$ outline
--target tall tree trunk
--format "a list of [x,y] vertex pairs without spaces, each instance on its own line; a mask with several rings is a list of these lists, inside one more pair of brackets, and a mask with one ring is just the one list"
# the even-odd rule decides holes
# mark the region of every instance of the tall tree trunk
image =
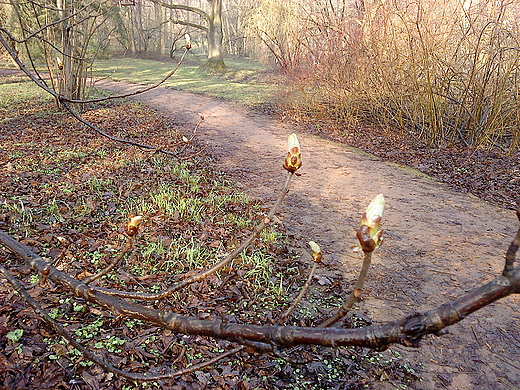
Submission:
[[129,24],[127,31],[128,31],[129,47],[131,53],[135,56],[137,53],[136,39],[136,35],[135,33],[137,22],[136,24],[135,17],[135,11],[133,7],[127,7],[128,11],[127,12],[128,16]]
[[224,69],[225,65],[223,59],[223,49],[222,44],[223,40],[222,19],[222,0],[208,0],[210,3],[210,10],[208,24],[208,59],[205,65],[206,67],[214,69]]
[[72,11],[67,9],[67,5],[65,0],[57,0],[56,3],[59,13],[61,21],[61,33],[63,57],[61,67],[60,65],[61,76],[59,93],[69,98],[74,99],[78,98],[76,88],[76,83],[74,71],[73,54],[72,27],[70,27],[66,18]]
[[225,69],[223,57],[223,37],[222,14],[222,0],[209,0],[209,13],[200,8],[179,4],[169,4],[161,0],[150,0],[153,2],[170,9],[187,11],[189,16],[190,13],[197,14],[207,25],[191,22],[189,18],[181,20],[171,20],[171,23],[183,25],[207,32],[208,46],[208,58],[205,66],[209,68],[218,69]]

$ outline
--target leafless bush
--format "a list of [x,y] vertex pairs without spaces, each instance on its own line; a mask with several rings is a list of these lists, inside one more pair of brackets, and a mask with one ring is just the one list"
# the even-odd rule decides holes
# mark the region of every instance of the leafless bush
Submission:
[[427,3],[421,2],[362,3],[341,12],[327,3],[309,9],[305,18],[307,36],[299,38],[305,41],[308,52],[304,66],[300,65],[295,90],[296,100],[304,108],[317,112],[332,113],[341,119],[369,118],[380,123],[407,130],[413,137],[438,145],[461,142],[468,146],[495,145],[512,152],[518,147],[520,139],[518,126],[519,100],[520,53],[518,16],[519,6],[516,2],[488,2],[475,5],[445,0]]

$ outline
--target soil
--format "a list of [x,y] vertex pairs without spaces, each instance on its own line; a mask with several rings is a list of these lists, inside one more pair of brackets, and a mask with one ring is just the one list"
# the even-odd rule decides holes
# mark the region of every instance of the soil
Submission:
[[[385,243],[375,257],[361,308],[376,324],[435,307],[492,279],[501,272],[506,249],[518,226],[514,212],[491,204],[410,168],[386,162],[375,156],[336,142],[305,133],[298,133],[303,155],[302,175],[295,180],[280,217],[293,240],[291,245],[303,248],[310,239],[324,247],[326,268],[320,275],[333,281],[340,275],[346,284],[354,282],[361,264],[360,256],[350,250],[356,244],[354,234],[362,211],[375,195],[383,193],[387,202],[384,215]],[[190,93],[161,88],[139,95],[136,99],[178,120],[194,124],[200,112],[206,118],[199,132],[199,138],[208,143],[219,168],[231,173],[237,186],[250,195],[267,202],[272,202],[284,176],[280,161],[286,152],[286,139],[295,129],[292,124],[274,119],[229,102]],[[483,309],[449,330],[449,334],[424,340],[420,349],[393,348],[407,358],[423,367],[420,373],[424,382],[415,384],[416,389],[515,389],[520,387],[520,317],[518,309],[520,297],[513,296]],[[120,93],[138,90],[139,86],[105,81],[97,82],[98,87]]]
[[[519,225],[512,208],[515,193],[509,198],[497,195],[489,197],[498,200],[493,204],[406,166],[388,162],[379,157],[303,130],[291,120],[277,119],[239,105],[205,96],[162,88],[157,88],[135,98],[191,129],[202,113],[205,119],[198,132],[198,138],[207,144],[218,169],[229,173],[238,188],[266,204],[271,204],[281,186],[285,173],[281,166],[286,153],[286,137],[296,130],[302,147],[303,163],[300,176],[295,178],[279,217],[296,251],[305,248],[309,239],[318,242],[324,251],[324,264],[317,278],[325,293],[346,295],[356,278],[361,265],[361,257],[350,249],[356,244],[355,233],[361,214],[368,203],[376,194],[383,193],[387,202],[384,215],[385,243],[375,254],[361,304],[356,314],[377,324],[436,307],[494,278],[502,271],[504,254]],[[419,350],[396,346],[391,349],[420,368],[418,374],[423,380],[412,383],[414,389],[520,389],[520,296],[511,296],[481,310],[449,329],[449,334],[425,338]],[[98,87],[120,93],[134,91],[142,86],[102,80],[96,83]],[[404,153],[414,146],[387,144],[386,153]],[[439,167],[445,158],[432,155],[429,164]],[[337,133],[320,129],[327,137],[340,139]]]

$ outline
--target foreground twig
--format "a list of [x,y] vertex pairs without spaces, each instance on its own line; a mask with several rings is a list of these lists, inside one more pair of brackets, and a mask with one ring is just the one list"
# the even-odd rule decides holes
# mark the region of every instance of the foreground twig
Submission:
[[311,246],[313,262],[313,266],[305,283],[300,292],[288,309],[280,316],[278,323],[283,324],[286,319],[290,316],[296,307],[301,301],[305,295],[310,285],[316,271],[318,264],[322,262],[323,256],[320,247],[313,241],[309,242],[310,247]]
[[363,288],[371,263],[372,256],[372,252],[365,252],[364,255],[363,264],[357,281],[353,289],[347,299],[334,315],[322,323],[319,327],[327,327],[331,326],[348,314],[353,305],[358,301],[361,295]]
[[[515,259],[520,246],[520,227],[517,232],[516,236],[510,245],[506,253],[506,261],[502,275],[506,277],[511,276],[511,272],[513,272]],[[519,202],[516,212],[516,214],[520,222],[520,204]]]
[[112,260],[106,267],[94,275],[88,277],[82,280],[83,283],[88,284],[100,278],[105,275],[118,265],[122,258],[133,249],[133,238],[128,236],[125,245],[119,254],[114,258]]
[[371,263],[372,255],[373,251],[381,245],[383,240],[383,230],[380,230],[380,225],[382,218],[385,202],[383,195],[379,194],[371,201],[362,217],[360,226],[356,235],[360,243],[360,247],[358,249],[363,251],[364,255],[362,268],[354,288],[345,302],[336,312],[333,316],[322,323],[319,327],[328,327],[333,325],[347,314],[355,303],[359,300]]
[[418,347],[421,339],[428,334],[435,333],[462,320],[470,314],[504,297],[520,292],[520,267],[514,268],[508,277],[501,275],[494,280],[448,303],[424,313],[420,313],[392,322],[380,325],[353,329],[292,327],[286,326],[265,326],[229,323],[205,320],[180,315],[170,311],[157,310],[112,297],[96,290],[52,267],[39,256],[0,230],[0,242],[21,256],[28,267],[41,274],[47,273],[49,278],[78,297],[106,308],[117,315],[142,320],[182,334],[203,335],[240,343],[244,340],[282,346],[291,346],[301,344],[312,344],[332,347],[345,345],[360,346],[381,350],[395,343],[399,343],[408,346]]
[[310,286],[312,279],[313,278],[318,265],[318,263],[314,262],[313,266],[305,283],[300,292],[288,309],[280,316],[278,323],[283,324],[285,321],[292,313],[296,307],[301,301],[305,295],[307,291]]

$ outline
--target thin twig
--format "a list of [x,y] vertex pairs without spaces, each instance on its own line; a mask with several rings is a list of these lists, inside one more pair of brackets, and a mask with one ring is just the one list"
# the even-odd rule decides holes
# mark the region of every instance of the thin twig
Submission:
[[96,274],[86,278],[82,280],[86,285],[98,279],[103,276],[109,272],[118,265],[122,258],[133,249],[133,238],[128,236],[125,245],[121,251],[112,261],[109,265],[100,271]]
[[[514,269],[514,263],[516,259],[516,255],[520,247],[520,229],[519,229],[514,239],[511,243],[506,253],[506,261],[502,275],[508,277],[510,277]],[[518,218],[520,221],[520,204],[519,202],[516,212]]]
[[143,144],[133,141],[116,137],[109,134],[104,131],[97,126],[91,123],[83,118],[78,114],[64,101],[60,102],[66,110],[79,121],[98,133],[104,137],[114,141],[138,147],[143,149],[155,151],[159,152],[176,157],[177,153],[157,147],[151,146],[152,145]]
[[100,98],[95,99],[79,100],[70,99],[60,95],[60,100],[75,104],[95,103],[115,99],[125,98],[143,93],[156,88],[163,84],[176,73],[178,69],[183,62],[185,57],[190,49],[187,46],[184,52],[177,64],[175,68],[165,76],[162,80],[157,83],[147,87],[130,93],[119,95],[111,96]]
[[303,298],[307,291],[310,285],[318,265],[318,262],[314,262],[311,270],[307,279],[298,296],[297,297],[286,311],[280,316],[279,320],[279,324],[283,324],[285,321],[292,313],[296,307],[300,302]]
[[372,251],[364,252],[364,256],[362,268],[360,272],[359,276],[354,288],[347,299],[342,306],[338,309],[334,315],[319,325],[320,328],[329,327],[333,325],[347,314],[355,303],[358,302],[360,296],[362,292],[369,268],[370,268],[372,255]]

